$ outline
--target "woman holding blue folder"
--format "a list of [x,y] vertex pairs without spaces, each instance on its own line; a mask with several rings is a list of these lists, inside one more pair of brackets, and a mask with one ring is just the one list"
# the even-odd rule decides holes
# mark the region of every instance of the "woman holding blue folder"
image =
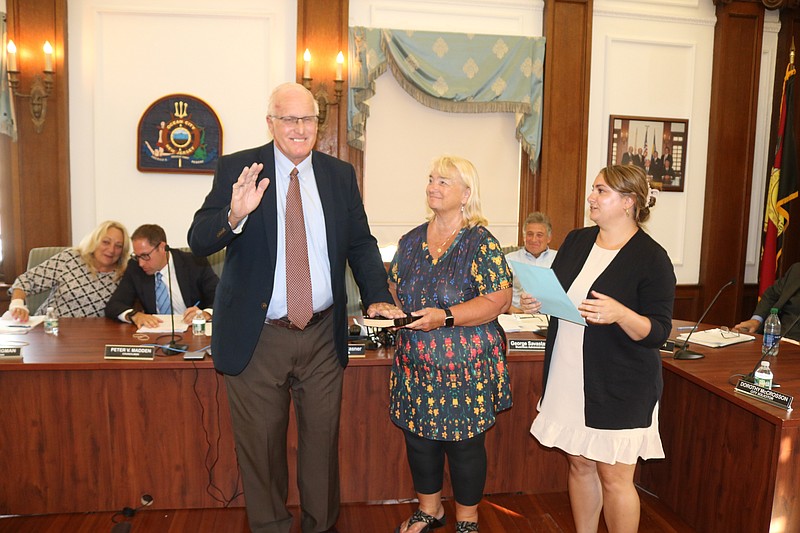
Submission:
[[[545,354],[542,398],[530,432],[544,445],[565,451],[569,464],[568,489],[577,532],[597,531],[601,509],[610,532],[637,532],[641,505],[633,481],[637,459],[664,458],[658,427],[658,404],[663,386],[659,348],[670,334],[675,285],[674,268],[665,250],[640,227],[649,218],[649,187],[644,172],[636,166],[613,165],[602,169],[594,181],[588,200],[590,218],[597,226],[574,230],[566,238],[551,268],[586,322],[587,327],[555,318],[551,319]],[[531,298],[522,301],[524,310],[531,313],[539,304]]]

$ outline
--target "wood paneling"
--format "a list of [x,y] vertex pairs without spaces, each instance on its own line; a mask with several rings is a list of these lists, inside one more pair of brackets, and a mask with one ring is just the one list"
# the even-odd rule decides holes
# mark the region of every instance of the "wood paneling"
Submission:
[[[750,372],[761,356],[759,340],[717,349],[693,345],[694,349],[705,354],[705,359],[684,361],[663,357],[664,387],[659,412],[660,431],[666,457],[663,461],[646,461],[641,468],[640,485],[655,495],[699,532],[740,531],[745,532],[800,531],[800,504],[796,488],[800,482],[798,455],[800,421],[789,412],[734,393],[735,376]],[[800,394],[800,347],[787,344],[781,346],[780,355],[771,362],[781,392],[796,397]]]
[[297,67],[296,80],[302,84],[303,52],[308,47],[312,53],[312,92],[316,94],[321,90],[320,82],[324,84],[324,88],[331,99],[334,95],[335,58],[339,51],[343,52],[345,59],[341,99],[338,104],[329,106],[327,122],[319,131],[316,149],[349,162],[355,167],[358,182],[363,194],[363,152],[347,146],[347,81],[349,0],[298,0],[297,7],[298,26],[297,31]]
[[706,317],[709,323],[730,324],[741,315],[741,303],[747,236],[756,123],[757,99],[764,16],[764,7],[760,3],[733,1],[718,4],[716,10],[717,21],[715,30],[708,155],[699,282],[703,288],[701,308],[705,308],[721,286],[733,278],[739,283],[725,291]]
[[46,119],[42,133],[36,133],[30,114],[30,100],[22,97],[15,98],[19,142],[9,144],[9,158],[0,177],[0,197],[14,199],[10,207],[5,199],[2,204],[2,219],[5,280],[10,282],[26,268],[28,251],[33,247],[71,244],[71,232],[69,166],[68,81],[66,61],[67,0],[9,0],[7,4],[8,14],[8,34],[18,47],[18,66],[20,70],[20,93],[29,93],[34,76],[41,73],[44,68],[43,42],[48,39],[54,47],[54,88],[46,103]]
[[696,285],[677,285],[676,289],[673,313],[673,317],[684,320],[695,321],[699,319],[703,309],[699,309],[700,299],[700,288]]
[[[554,248],[558,246],[570,230],[582,226],[584,213],[588,132],[588,115],[590,80],[592,21],[593,2],[589,0],[550,0],[545,3],[544,15],[545,19],[546,55],[544,80],[543,131],[540,170],[533,185],[523,172],[520,203],[520,224],[530,211],[543,210],[550,216],[553,226]],[[527,158],[523,158],[523,164],[527,164]]]

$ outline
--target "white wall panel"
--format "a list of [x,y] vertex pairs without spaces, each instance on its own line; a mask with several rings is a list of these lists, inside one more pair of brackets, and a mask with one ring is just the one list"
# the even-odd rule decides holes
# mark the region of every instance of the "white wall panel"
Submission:
[[769,152],[769,139],[772,127],[771,121],[773,92],[778,38],[780,27],[779,15],[777,11],[766,11],[765,26],[762,39],[762,52],[759,79],[759,91],[756,136],[754,146],[754,159],[749,220],[748,225],[748,238],[746,251],[744,283],[757,283],[760,261],[760,252],[765,204],[765,194],[768,183],[768,175],[773,163],[774,155]]
[[294,78],[296,2],[290,1],[264,3],[253,0],[234,0],[221,4],[207,0],[176,8],[153,0],[124,4],[106,0],[69,2],[71,178],[73,237],[76,241],[102,220],[110,218],[122,221],[131,231],[143,223],[158,223],[166,229],[171,245],[186,245],[186,234],[194,212],[210,189],[212,177],[207,174],[143,173],[136,170],[137,126],[143,112],[157,99],[172,93],[189,93],[206,101],[217,113],[223,126],[223,154],[267,142],[268,134],[265,119],[268,95],[274,85]]
[[425,190],[432,160],[443,154],[457,155],[469,159],[477,168],[480,177],[483,212],[490,221],[489,229],[502,244],[517,243],[517,226],[520,148],[515,138],[514,114],[494,113],[476,115],[436,111],[422,106],[402,89],[390,74],[384,74],[376,82],[376,95],[372,101],[368,126],[365,174],[364,199],[372,231],[381,246],[395,243],[406,232],[424,221],[426,213]]
[[[519,169],[520,147],[515,138],[515,116],[507,113],[473,114],[445,113],[422,106],[400,88],[389,72],[376,81],[376,95],[370,102],[370,117],[367,123],[367,147],[365,155],[365,204],[373,233],[382,246],[394,243],[407,231],[425,220],[425,187],[432,159],[443,154],[461,155],[476,164],[481,180],[481,195],[490,230],[504,244],[516,243],[519,197]],[[390,1],[350,0],[350,25],[411,29],[417,30],[518,35],[541,35],[543,22],[543,1],[520,0],[492,3],[473,1]]]
[[713,5],[705,0],[698,5],[694,2],[650,2],[646,14],[639,3],[618,2],[597,2],[593,26],[593,45],[587,173],[587,196],[595,175],[607,162],[609,115],[618,115],[689,119],[689,125],[684,192],[662,192],[646,226],[647,231],[667,250],[674,264],[679,283],[696,283],[699,276],[699,253],[701,244],[709,120],[711,77],[713,54]]

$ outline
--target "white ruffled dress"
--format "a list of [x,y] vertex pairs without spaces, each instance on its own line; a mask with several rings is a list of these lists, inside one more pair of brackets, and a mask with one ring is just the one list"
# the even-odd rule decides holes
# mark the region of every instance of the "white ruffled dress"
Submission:
[[[561,319],[559,323],[548,376],[545,396],[537,407],[539,413],[531,427],[531,432],[543,446],[558,448],[570,454],[609,464],[635,464],[639,456],[644,459],[665,458],[658,429],[658,403],[654,409],[650,427],[618,430],[594,429],[586,426],[584,415],[583,327]],[[606,250],[594,244],[583,268],[567,292],[570,299],[576,306],[580,304],[596,279],[608,266],[619,250]]]

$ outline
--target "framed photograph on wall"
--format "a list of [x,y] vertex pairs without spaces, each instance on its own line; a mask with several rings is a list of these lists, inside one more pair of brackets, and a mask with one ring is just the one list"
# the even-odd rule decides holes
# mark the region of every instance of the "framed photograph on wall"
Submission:
[[684,192],[688,128],[688,119],[657,118],[611,115],[609,121],[609,140],[607,164],[629,164],[639,166],[645,170],[652,188],[664,191]]

